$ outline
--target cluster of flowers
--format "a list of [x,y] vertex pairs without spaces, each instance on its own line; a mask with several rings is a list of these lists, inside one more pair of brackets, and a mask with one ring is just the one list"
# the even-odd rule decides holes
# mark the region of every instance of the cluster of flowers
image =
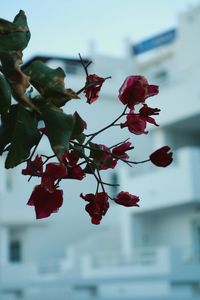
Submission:
[[[124,191],[120,191],[113,199],[108,194],[105,189],[105,185],[111,185],[102,181],[100,172],[101,170],[112,169],[117,165],[118,161],[122,161],[128,165],[142,163],[150,161],[157,166],[162,167],[168,166],[172,161],[172,153],[169,146],[165,146],[152,153],[147,160],[140,162],[136,162],[130,161],[127,152],[133,149],[131,142],[127,140],[119,143],[111,147],[92,143],[92,139],[105,130],[113,126],[119,126],[119,128],[127,128],[132,133],[138,135],[147,133],[146,129],[147,123],[158,125],[152,116],[159,114],[160,110],[157,108],[151,108],[145,102],[147,98],[158,94],[158,86],[154,85],[149,85],[146,79],[142,76],[128,76],[119,90],[119,99],[125,107],[121,115],[110,124],[104,128],[92,134],[85,135],[86,139],[83,143],[76,142],[71,136],[70,143],[70,150],[64,154],[59,162],[46,162],[55,156],[48,157],[44,155],[36,156],[34,160],[28,159],[26,168],[22,170],[22,175],[37,176],[41,178],[41,183],[35,187],[27,204],[35,207],[36,217],[38,219],[47,217],[58,210],[62,206],[63,200],[63,192],[59,187],[60,180],[69,179],[83,180],[87,174],[93,174],[97,182],[96,192],[79,196],[87,202],[85,209],[90,216],[92,224],[99,224],[102,218],[106,213],[109,208],[109,200],[115,201],[117,204],[129,207],[132,206],[138,206],[139,197]],[[89,104],[95,102],[98,98],[100,90],[106,78],[102,78],[94,74],[88,75],[86,71],[87,76],[85,89],[83,90]],[[82,121],[82,132],[87,128],[86,121]],[[123,117],[127,118],[124,123],[116,123]],[[89,155],[87,156],[84,150],[89,150]],[[138,104],[139,110],[135,111]],[[45,129],[40,130],[45,134]]]

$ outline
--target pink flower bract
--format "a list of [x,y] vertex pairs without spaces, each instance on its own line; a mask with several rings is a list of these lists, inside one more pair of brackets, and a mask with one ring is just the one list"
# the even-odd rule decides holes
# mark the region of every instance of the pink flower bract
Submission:
[[106,213],[109,207],[108,197],[107,193],[103,192],[98,192],[100,193],[96,193],[96,195],[92,194],[86,194],[85,196],[82,194],[80,195],[84,200],[89,202],[85,207],[85,209],[88,213],[90,215],[92,224],[99,225],[102,218]]
[[148,82],[145,77],[141,76],[136,76],[132,75],[127,77],[122,85],[119,90],[119,98],[121,102],[125,105],[129,105],[127,106],[131,109],[133,109],[136,104],[140,103],[144,103],[145,99],[154,95],[158,94],[159,90],[157,85],[149,85]]
[[134,148],[134,147],[131,146],[131,142],[126,142],[122,144],[113,148],[112,150],[112,154],[119,158],[120,159],[125,159],[125,160],[129,158],[128,154],[125,152],[128,151]]
[[105,81],[104,78],[97,76],[99,75],[93,74],[91,74],[87,76],[87,78],[86,85],[90,85],[89,87],[85,89],[84,93],[87,99],[87,103],[91,104],[92,103],[96,101],[98,99],[100,90],[104,81]]
[[66,176],[67,176],[67,168],[63,165],[59,163],[49,163],[46,165],[46,169],[44,175],[47,177],[49,177],[54,180],[62,178]]
[[134,135],[146,134],[149,132],[145,131],[146,127],[147,124],[145,120],[144,120],[137,114],[131,112],[127,115],[126,122],[122,124],[120,124],[120,126],[121,128],[128,127],[128,129],[130,132],[136,134]]
[[41,157],[37,155],[34,160],[35,161],[31,161],[29,160],[28,159],[26,169],[24,169],[22,170],[22,174],[25,175],[36,176],[41,177],[43,173],[43,162]]
[[101,170],[105,170],[110,169],[108,168],[114,169],[117,163],[117,160],[112,157],[113,156],[109,154],[110,150],[108,147],[102,144],[99,145],[99,146],[101,150],[108,152],[103,154],[101,159],[100,162],[98,169]]
[[156,165],[157,166],[161,167],[165,167],[171,164],[173,160],[172,156],[173,154],[172,152],[168,152],[170,151],[170,147],[168,146],[164,146],[162,147],[151,154],[149,157],[152,163]]
[[156,108],[153,108],[149,107],[145,104],[143,104],[143,106],[139,111],[140,118],[147,122],[148,122],[157,126],[159,126],[156,122],[154,118],[150,117],[152,115],[159,115],[160,109]]
[[127,192],[125,192],[123,191],[119,193],[114,200],[115,200],[116,203],[127,207],[136,206],[140,207],[139,206],[138,204],[139,200],[139,197],[131,194]]
[[63,191],[61,190],[55,189],[53,193],[50,193],[44,188],[40,185],[37,185],[34,189],[27,203],[27,204],[35,207],[36,218],[39,219],[49,217],[52,213],[57,212],[58,209],[62,206],[63,200]]

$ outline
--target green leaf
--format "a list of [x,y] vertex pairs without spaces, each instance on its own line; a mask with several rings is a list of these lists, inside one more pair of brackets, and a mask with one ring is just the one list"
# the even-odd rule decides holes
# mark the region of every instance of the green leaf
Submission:
[[42,116],[45,123],[45,127],[47,131],[47,135],[49,139],[52,148],[58,159],[62,159],[61,158],[64,152],[69,150],[69,141],[73,130],[74,122],[73,116],[65,114],[63,111],[55,106],[50,105],[47,105],[43,108],[42,112]]
[[29,77],[25,75],[22,71],[20,67],[20,65],[22,62],[22,52],[20,51],[12,51],[10,52],[0,52],[0,56],[2,67],[3,73],[10,86],[12,93],[13,97],[17,100],[16,101],[21,103],[25,106],[30,108],[34,110],[38,110],[37,109],[30,100],[28,96],[26,94],[26,90],[29,86],[30,85],[29,81]]
[[75,112],[73,116],[75,122],[72,134],[72,139],[76,139],[78,142],[82,144],[85,140],[85,134],[84,136],[83,132],[86,127],[87,126],[85,121],[82,119],[78,113],[79,112]]
[[[5,168],[12,168],[16,166],[22,162],[29,157],[31,148],[38,143],[41,136],[37,128],[37,122],[33,114],[24,108],[21,104],[12,105],[10,113],[7,117],[7,122],[4,122],[4,126],[6,126],[4,132],[4,141],[8,136],[7,140],[10,140],[10,145],[8,154],[5,163]],[[11,120],[10,124],[8,124],[8,120]]]
[[90,148],[91,146],[90,154],[90,158],[93,158],[96,163],[99,163],[103,157],[104,155],[104,150],[101,149],[99,145],[91,142],[89,144]]
[[28,43],[30,39],[30,32],[28,26],[26,17],[24,11],[20,10],[20,11],[15,17],[13,22],[10,22],[6,20],[2,19],[0,19],[0,52],[5,52],[22,50],[26,48]]
[[83,144],[84,143],[86,138],[85,134],[82,133],[76,137],[76,140],[81,144]]
[[11,104],[11,92],[10,87],[6,80],[5,79],[1,74],[0,76],[0,113],[6,112],[9,108]]
[[71,99],[74,99],[79,98],[75,92],[74,92],[70,89],[65,89],[64,81],[65,75],[64,71],[60,68],[53,69],[49,67],[44,63],[41,61],[35,61],[23,71],[26,75],[30,76],[30,81],[33,86],[39,91],[41,95],[47,99],[49,103],[54,104],[54,105],[59,107],[64,105],[65,103]]
[[1,118],[0,135],[0,154],[1,156],[6,147],[11,141],[12,134],[13,128],[13,124],[15,116],[14,112],[12,109],[10,113],[8,113],[2,114]]

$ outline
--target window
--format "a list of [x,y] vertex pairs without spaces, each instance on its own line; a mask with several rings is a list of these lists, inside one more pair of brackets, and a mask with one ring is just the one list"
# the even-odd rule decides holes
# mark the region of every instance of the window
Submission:
[[66,73],[69,74],[77,74],[81,68],[81,65],[79,65],[71,63],[67,63],[66,66]]
[[21,242],[18,240],[11,240],[9,246],[9,261],[12,262],[21,262],[22,259],[21,254]]
[[12,263],[17,262],[21,262],[22,260],[22,244],[23,232],[24,232],[21,227],[20,229],[19,227],[17,228],[10,228],[9,232],[9,236],[8,249],[9,261]]
[[195,257],[199,262],[200,258],[200,222],[195,222],[194,225],[194,249]]
[[196,228],[196,237],[197,251],[198,259],[200,259],[200,223]]

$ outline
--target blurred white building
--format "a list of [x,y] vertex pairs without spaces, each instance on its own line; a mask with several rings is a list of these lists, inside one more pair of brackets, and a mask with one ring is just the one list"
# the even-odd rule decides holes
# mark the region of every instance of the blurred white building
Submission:
[[[178,26],[148,40],[133,46],[126,45],[127,52],[125,58],[104,57],[92,51],[89,58],[94,62],[89,71],[104,77],[111,75],[113,79],[105,83],[100,94],[100,100],[92,105],[85,104],[85,100],[76,100],[66,105],[66,111],[71,112],[78,111],[83,118],[90,119],[88,133],[93,132],[107,124],[122,111],[122,106],[118,99],[118,90],[127,75],[138,74],[145,75],[150,83],[160,85],[160,92],[158,96],[148,99],[149,106],[161,108],[161,115],[156,119],[160,127],[149,126],[149,134],[145,136],[131,136],[134,146],[133,157],[135,161],[146,159],[151,152],[164,145],[170,145],[174,152],[174,163],[166,169],[157,168],[149,163],[129,169],[121,164],[114,174],[105,172],[106,180],[120,183],[120,189],[140,196],[140,208],[127,208],[113,204],[99,226],[91,225],[89,216],[84,210],[85,203],[79,196],[80,192],[87,193],[96,191],[95,181],[89,178],[82,182],[72,181],[64,181],[62,185],[64,192],[64,204],[58,213],[47,219],[35,220],[33,208],[25,206],[33,187],[38,181],[34,179],[29,184],[26,177],[20,175],[21,168],[6,171],[1,167],[0,206],[0,299],[5,300],[23,299],[28,300],[74,299],[81,300],[99,299],[164,300],[200,300],[200,83],[200,37],[199,33],[200,23],[200,7],[195,7],[180,16]],[[66,79],[67,86],[77,90],[84,85],[85,80],[83,71],[78,61],[69,59],[62,60],[50,58],[47,63],[52,66],[59,65],[65,69],[68,75]],[[96,142],[112,145],[128,137],[129,133],[123,128],[119,137],[113,129],[98,137]],[[46,152],[47,145],[45,141],[40,149]]]

